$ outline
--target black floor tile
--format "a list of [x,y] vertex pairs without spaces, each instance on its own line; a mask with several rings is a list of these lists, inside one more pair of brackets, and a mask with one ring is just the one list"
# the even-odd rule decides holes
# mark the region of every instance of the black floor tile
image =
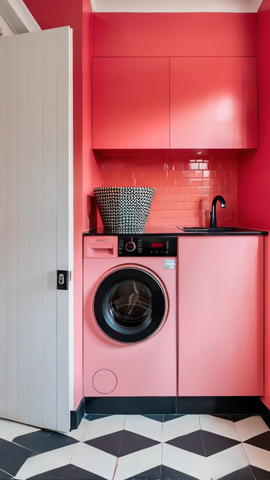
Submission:
[[170,421],[175,419],[178,418],[185,416],[184,414],[165,414],[164,417],[164,422]]
[[100,437],[84,442],[85,443],[117,457],[119,457],[130,454],[143,449],[151,447],[160,443],[153,440],[149,438],[124,430],[122,430],[117,432]]
[[164,419],[164,415],[162,414],[143,414],[142,416],[159,422],[162,423],[163,423]]
[[161,423],[170,421],[180,417],[185,416],[181,414],[144,414],[142,416],[155,420],[161,422]]
[[242,469],[241,469],[223,477],[219,480],[254,480],[254,477],[251,471],[250,467],[246,467]]
[[199,480],[194,477],[188,475],[163,465],[162,468],[162,477],[161,475],[162,480]]
[[0,471],[0,480],[12,480],[14,477],[1,470]]
[[201,433],[199,430],[188,434],[178,437],[166,442],[166,443],[178,448],[197,454],[202,456],[206,456],[203,444]]
[[91,421],[107,417],[111,416],[113,415],[107,414],[85,414],[84,417],[86,419],[89,421]]
[[250,417],[254,416],[254,414],[234,414],[229,416],[231,417],[231,418],[233,422],[237,422]]
[[132,453],[138,451],[148,448],[149,448],[160,443],[147,437],[140,435],[124,430],[121,444],[120,449],[119,457],[121,457]]
[[233,420],[231,418],[230,415],[226,414],[213,414],[210,416],[212,416],[226,420],[231,421]]
[[84,414],[83,418],[89,421],[90,421],[93,415],[94,414]]
[[116,432],[89,440],[85,442],[88,445],[92,446],[105,452],[115,456],[118,457],[120,452],[120,448],[124,430],[119,430],[121,431]]
[[223,436],[212,433],[207,431],[201,430],[202,438],[203,443],[205,451],[205,456],[207,457],[227,449],[232,447],[240,443],[240,442]]
[[30,457],[32,452],[28,449],[7,441],[3,439],[0,439],[0,469],[14,477],[26,460]]
[[38,454],[46,452],[53,450],[76,443],[78,443],[78,441],[72,438],[62,434],[45,430],[40,430],[40,431],[20,436],[14,438],[13,442],[20,445],[33,451],[34,454]]
[[265,450],[270,451],[270,431],[268,431],[264,433],[251,438],[245,441],[245,443],[249,444],[254,446]]
[[162,466],[160,465],[151,469],[140,473],[141,474],[136,474],[136,476],[129,477],[129,478],[125,480],[156,480],[161,479],[161,470]]
[[263,470],[259,468],[252,466],[251,465],[251,469],[254,476],[256,480],[270,480],[270,472],[268,471]]
[[130,477],[125,480],[198,480],[198,479],[185,474],[179,471],[172,469],[169,467],[162,465],[156,467],[138,474],[135,475],[137,476]]
[[270,430],[270,415],[264,414],[260,415],[262,416],[262,418]]
[[29,477],[28,480],[59,480],[63,479],[68,480],[105,480],[104,477],[99,476],[95,474],[70,464],[59,468],[48,471],[33,477]]

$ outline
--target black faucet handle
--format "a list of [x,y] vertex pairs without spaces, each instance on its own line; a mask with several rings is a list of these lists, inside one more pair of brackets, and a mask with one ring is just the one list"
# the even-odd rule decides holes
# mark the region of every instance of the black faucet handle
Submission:
[[216,219],[212,217],[212,211],[208,212],[210,213],[210,225],[209,223],[210,228],[215,228],[216,226]]

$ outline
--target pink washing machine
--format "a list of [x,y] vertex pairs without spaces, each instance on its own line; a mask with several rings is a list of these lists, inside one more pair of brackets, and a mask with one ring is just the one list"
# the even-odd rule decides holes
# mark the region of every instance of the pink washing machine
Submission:
[[177,236],[169,235],[150,235],[146,234],[134,235],[123,234],[115,235],[90,235],[84,235],[84,397],[101,397],[108,396],[123,397],[128,396],[133,397],[164,396],[175,397],[177,393],[177,377],[176,286],[177,278],[176,274]]

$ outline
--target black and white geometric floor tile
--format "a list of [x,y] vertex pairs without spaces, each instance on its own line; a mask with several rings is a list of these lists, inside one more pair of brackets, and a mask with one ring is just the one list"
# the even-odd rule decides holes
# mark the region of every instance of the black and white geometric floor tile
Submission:
[[77,430],[64,434],[43,430],[0,419],[0,480],[12,479],[23,480],[29,479],[34,480],[81,480],[195,480],[270,480],[270,432],[268,427],[260,416],[219,415],[86,415]]

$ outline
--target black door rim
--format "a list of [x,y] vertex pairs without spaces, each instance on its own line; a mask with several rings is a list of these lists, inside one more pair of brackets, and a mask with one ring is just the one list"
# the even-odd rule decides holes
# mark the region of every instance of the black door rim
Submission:
[[[93,305],[94,317],[99,327],[107,337],[116,341],[123,343],[137,343],[145,340],[157,333],[165,321],[167,312],[168,303],[166,290],[161,281],[155,274],[142,267],[122,266],[109,272],[106,277],[102,279],[95,293]],[[146,292],[150,291],[151,299],[151,314],[142,319],[141,323],[125,322],[122,325],[108,306],[108,300],[112,291],[126,282],[136,282],[144,287]]]

